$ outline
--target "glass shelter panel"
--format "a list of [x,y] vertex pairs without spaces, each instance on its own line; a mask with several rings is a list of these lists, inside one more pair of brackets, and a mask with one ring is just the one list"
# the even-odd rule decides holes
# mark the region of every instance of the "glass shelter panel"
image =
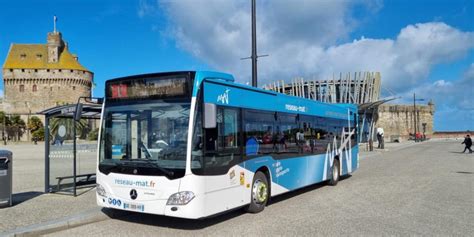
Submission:
[[[51,192],[60,192],[73,193],[74,189],[74,118],[62,118],[56,117],[49,120],[50,141],[48,145],[49,147],[49,184]],[[98,120],[92,120],[82,119],[76,122],[76,185],[81,186],[85,184],[95,184],[95,179],[96,159],[98,124]]]

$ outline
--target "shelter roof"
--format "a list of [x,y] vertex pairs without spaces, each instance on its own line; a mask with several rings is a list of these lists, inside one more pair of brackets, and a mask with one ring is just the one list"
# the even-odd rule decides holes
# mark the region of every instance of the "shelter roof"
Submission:
[[[74,116],[76,108],[76,104],[73,104],[69,105],[64,105],[51,108],[45,110],[38,113],[39,114],[44,115],[47,117],[57,117],[70,118],[74,118]],[[100,119],[100,117],[102,109],[102,105],[100,104],[83,104],[81,118],[88,119]]]
[[373,102],[372,102],[361,104],[358,107],[359,112],[362,112],[371,109],[377,109],[378,107],[379,106],[389,101],[391,101],[396,99],[398,98],[387,98],[389,99],[384,99]]

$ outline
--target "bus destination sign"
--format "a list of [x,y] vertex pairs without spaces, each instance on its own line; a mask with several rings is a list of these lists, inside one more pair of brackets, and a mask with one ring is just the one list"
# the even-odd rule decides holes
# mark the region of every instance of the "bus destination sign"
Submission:
[[108,83],[107,94],[108,99],[128,99],[151,98],[164,98],[184,96],[188,95],[188,81],[186,77],[181,77],[179,78],[169,78],[165,79],[161,78],[156,79],[154,78],[139,79],[119,81],[112,82]]

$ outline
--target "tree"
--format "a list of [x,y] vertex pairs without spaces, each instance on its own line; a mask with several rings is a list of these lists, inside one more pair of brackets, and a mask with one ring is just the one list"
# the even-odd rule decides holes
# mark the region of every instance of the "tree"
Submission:
[[37,139],[37,141],[43,141],[44,139],[44,127],[42,127],[38,129],[33,132],[32,133],[32,139]]
[[9,124],[10,126],[11,122],[9,118],[9,117],[6,116],[5,112],[1,111],[0,112],[0,122],[3,127],[4,124],[8,126]]
[[[59,129],[62,125],[64,126],[66,130],[65,137],[61,139],[72,139],[73,135],[74,119],[68,118],[52,118],[50,124],[50,135],[52,139],[53,142],[56,137],[57,134],[58,136]],[[87,124],[87,120],[83,119],[82,119],[76,122],[76,135],[80,137],[84,137],[87,133],[84,133],[84,130],[88,127]]]
[[43,127],[43,124],[41,120],[37,116],[33,116],[29,119],[28,124],[27,128],[32,132],[30,133],[32,133]]
[[97,128],[95,129],[90,131],[88,135],[88,140],[93,141],[98,139],[98,135],[99,129]]
[[21,127],[25,127],[26,124],[22,118],[18,115],[14,115],[10,118],[12,125],[20,126]]
[[14,115],[10,117],[10,125],[7,125],[7,133],[9,137],[13,137],[15,141],[19,141],[24,132],[24,130],[26,127],[26,125],[19,115]]

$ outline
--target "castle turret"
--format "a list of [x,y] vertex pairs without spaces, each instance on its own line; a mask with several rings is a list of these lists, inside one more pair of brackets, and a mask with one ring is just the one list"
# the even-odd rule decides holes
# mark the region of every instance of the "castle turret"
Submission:
[[93,77],[93,73],[79,63],[77,56],[72,54],[66,42],[63,41],[61,33],[55,30],[47,34],[47,44],[11,44],[10,49],[4,64],[2,72],[3,76],[4,90],[3,109],[6,113],[20,115],[26,122],[31,115],[49,108],[65,104],[75,104],[80,96],[90,96]]
[[54,31],[56,32],[52,32],[48,33],[47,37],[48,57],[48,63],[57,63],[59,60],[60,55],[64,47],[64,43],[62,39],[62,34],[59,32]]

